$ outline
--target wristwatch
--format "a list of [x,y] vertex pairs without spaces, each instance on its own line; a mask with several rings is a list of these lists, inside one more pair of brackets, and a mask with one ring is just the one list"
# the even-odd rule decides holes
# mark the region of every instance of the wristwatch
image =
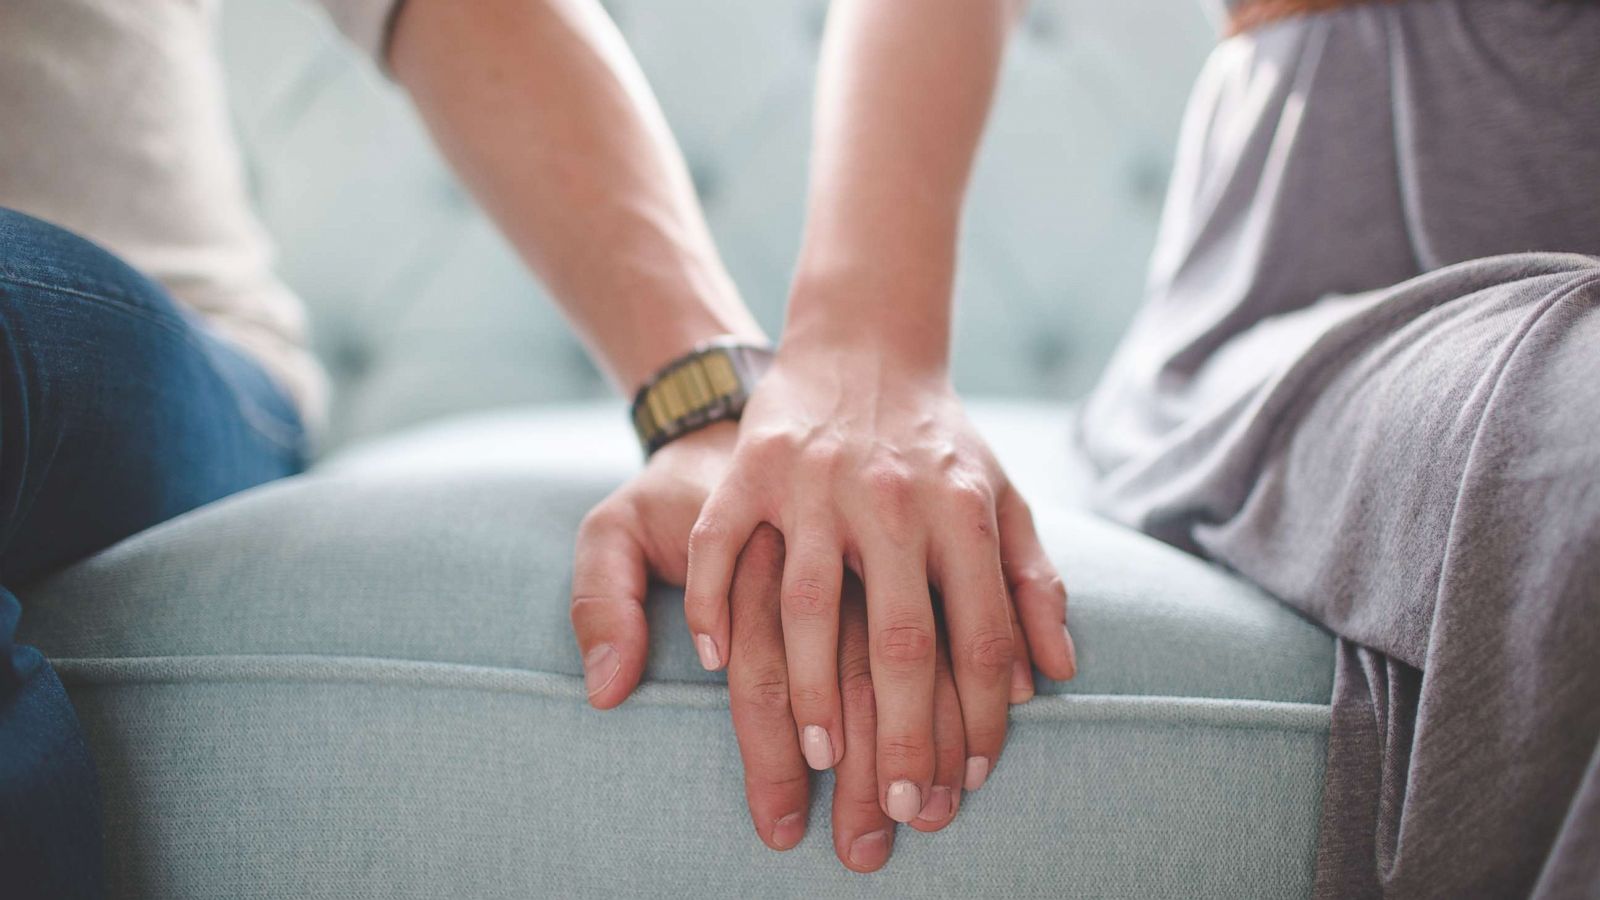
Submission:
[[738,419],[757,381],[770,365],[774,353],[769,347],[741,342],[733,337],[712,339],[698,345],[689,353],[669,363],[639,389],[632,404],[631,417],[646,458],[672,440],[716,422]]

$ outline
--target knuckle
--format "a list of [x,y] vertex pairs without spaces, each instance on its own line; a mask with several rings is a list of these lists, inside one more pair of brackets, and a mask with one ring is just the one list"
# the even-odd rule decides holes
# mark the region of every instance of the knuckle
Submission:
[[837,440],[823,439],[810,441],[802,452],[802,463],[805,468],[822,473],[836,473],[847,460],[849,455],[844,445]]
[[795,439],[785,431],[771,430],[749,435],[742,440],[739,449],[740,455],[757,465],[767,465],[787,458],[795,451]]
[[784,609],[796,617],[807,619],[819,618],[832,612],[832,608],[837,598],[830,596],[824,583],[820,580],[812,578],[797,578],[787,588],[782,601]]
[[896,463],[878,462],[869,466],[864,474],[867,489],[880,509],[891,510],[900,510],[909,506],[913,500],[916,486],[914,478],[904,466]]
[[1036,593],[1039,599],[1048,599],[1054,601],[1064,601],[1067,594],[1065,583],[1058,573],[1051,566],[1031,565],[1023,568],[1015,574],[1013,581],[1013,590],[1019,593],[1026,591]]
[[955,520],[965,526],[967,531],[982,535],[988,535],[993,532],[994,510],[992,497],[989,491],[980,485],[972,482],[958,482],[947,489],[947,502],[953,512]]
[[578,537],[580,541],[599,532],[610,530],[620,524],[621,518],[620,511],[616,509],[615,501],[607,499],[587,512],[580,521],[578,532]]
[[809,685],[790,684],[790,699],[792,707],[798,710],[815,710],[829,706],[832,697],[828,691]]
[[752,792],[759,791],[786,794],[795,788],[809,787],[809,774],[805,771],[798,772],[786,770],[786,774],[778,774],[776,769],[771,772],[762,772],[749,776],[749,782],[747,786]]
[[840,687],[842,703],[851,714],[858,716],[875,716],[875,689],[870,675],[863,669],[859,672],[847,674],[841,681]]
[[883,627],[875,637],[875,647],[877,656],[888,663],[907,666],[932,662],[935,646],[935,639],[930,629],[922,624],[894,624]]
[[1008,485],[1004,485],[997,501],[997,505],[1002,514],[1009,518],[1014,517],[1014,524],[1032,529],[1035,523],[1032,508],[1015,489]]
[[789,710],[789,687],[785,679],[778,675],[766,674],[742,683],[734,693],[735,700],[741,705],[772,714],[787,714]]
[[967,479],[959,479],[950,483],[946,489],[948,500],[951,505],[962,513],[987,515],[994,508],[993,494],[979,481]]
[[569,605],[569,616],[576,625],[579,620],[592,612],[599,613],[607,604],[607,598],[594,594],[576,594],[571,597]]
[[838,656],[838,665],[841,676],[857,673],[868,673],[870,665],[870,650],[867,634],[864,629],[857,631],[846,629],[840,636],[840,648]]
[[1068,595],[1068,592],[1064,581],[1059,574],[1051,573],[1046,580],[1044,584],[1044,589],[1053,596],[1060,600],[1065,601]]
[[689,534],[688,547],[690,554],[696,554],[712,551],[726,544],[729,538],[728,528],[720,519],[709,516],[703,516],[696,521]]
[[967,752],[978,754],[987,754],[991,755],[1003,745],[1005,736],[1005,728],[983,727],[974,728],[969,726],[966,730],[965,736]]
[[997,676],[1009,673],[1013,660],[1015,646],[1012,635],[1008,632],[984,632],[968,638],[963,644],[962,655],[967,664],[978,674],[985,676]]
[[913,768],[929,756],[928,742],[905,736],[880,737],[878,744],[880,769],[892,775]]

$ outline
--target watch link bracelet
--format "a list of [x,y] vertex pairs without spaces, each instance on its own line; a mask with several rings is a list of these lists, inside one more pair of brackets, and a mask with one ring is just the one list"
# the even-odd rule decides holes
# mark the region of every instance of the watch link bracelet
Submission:
[[640,388],[632,404],[631,417],[646,458],[674,439],[719,421],[738,419],[756,383],[770,365],[774,352],[768,347],[745,343],[729,337],[702,342],[687,354],[670,362]]

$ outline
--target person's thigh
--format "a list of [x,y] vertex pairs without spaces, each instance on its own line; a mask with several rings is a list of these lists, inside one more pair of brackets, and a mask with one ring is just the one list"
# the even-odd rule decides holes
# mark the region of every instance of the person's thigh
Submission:
[[[1255,465],[1242,500],[1230,514],[1194,524],[1194,540],[1207,554],[1236,568],[1345,637],[1419,667],[1428,652],[1438,594],[1449,572],[1490,552],[1475,542],[1538,549],[1520,560],[1559,550],[1593,523],[1594,492],[1600,489],[1600,419],[1593,415],[1600,394],[1600,258],[1527,254],[1493,258],[1435,273],[1374,295],[1377,302],[1315,343],[1275,386],[1247,451]],[[1527,513],[1529,528],[1491,531],[1488,522],[1510,518],[1514,510]]]
[[154,524],[231,493],[296,471],[304,464],[303,429],[289,401],[257,365],[178,309],[164,291],[105,251],[61,229],[17,213],[0,209],[0,892],[9,897],[94,895],[100,884],[100,833],[93,767],[67,697],[49,664],[31,647],[13,645],[12,636],[23,611],[12,589]]
[[1591,774],[1600,764],[1600,498],[1600,259],[1525,255],[1492,258],[1409,282],[1381,295],[1358,326],[1309,352],[1295,403],[1263,430],[1246,502],[1228,519],[1195,526],[1196,540],[1207,553],[1266,587],[1348,641],[1337,678],[1324,817],[1325,883],[1344,888],[1377,872],[1386,891],[1404,895],[1527,895],[1543,873],[1550,896],[1581,880],[1588,834],[1600,828],[1600,793]]

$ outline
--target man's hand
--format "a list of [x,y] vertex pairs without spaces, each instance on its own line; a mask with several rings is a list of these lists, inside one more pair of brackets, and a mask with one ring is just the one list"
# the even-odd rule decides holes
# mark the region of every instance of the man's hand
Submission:
[[[772,600],[779,588],[784,568],[784,542],[775,528],[759,526],[739,559],[732,587],[732,653],[728,668],[731,711],[744,763],[747,798],[757,834],[771,848],[784,851],[798,844],[805,834],[809,796],[808,775],[790,707],[790,672],[785,663],[781,614]],[[845,578],[837,658],[847,750],[835,770],[833,833],[836,855],[847,867],[860,872],[872,872],[886,864],[894,843],[895,824],[879,806],[875,751],[876,707],[869,658],[866,608],[860,581]],[[962,717],[943,639],[937,648],[934,721],[936,768],[931,799],[911,825],[919,831],[937,831],[953,820],[960,803],[965,757]]]
[[997,761],[1005,737],[1008,699],[1025,700],[1033,691],[1027,652],[1045,673],[1060,680],[1073,676],[1076,662],[1065,626],[1065,591],[1034,530],[1030,512],[968,421],[942,372],[895,364],[878,348],[854,347],[842,336],[818,343],[786,342],[746,408],[731,468],[706,503],[690,539],[685,613],[708,668],[719,667],[747,636],[730,632],[729,599],[735,562],[759,524],[774,524],[786,542],[780,602],[789,699],[807,763],[818,770],[838,764],[848,751],[837,664],[841,588],[846,567],[866,582],[871,672],[877,695],[876,762],[880,806],[895,821],[910,822],[934,803],[937,632],[930,584],[941,596],[967,751],[962,778],[968,790],[979,788]]
[[610,709],[623,701],[639,682],[647,652],[647,626],[642,605],[650,577],[672,584],[684,584],[688,536],[707,496],[726,471],[736,437],[736,423],[717,423],[674,441],[654,453],[642,472],[600,503],[586,516],[578,531],[570,614],[583,658],[588,701],[597,708]]

